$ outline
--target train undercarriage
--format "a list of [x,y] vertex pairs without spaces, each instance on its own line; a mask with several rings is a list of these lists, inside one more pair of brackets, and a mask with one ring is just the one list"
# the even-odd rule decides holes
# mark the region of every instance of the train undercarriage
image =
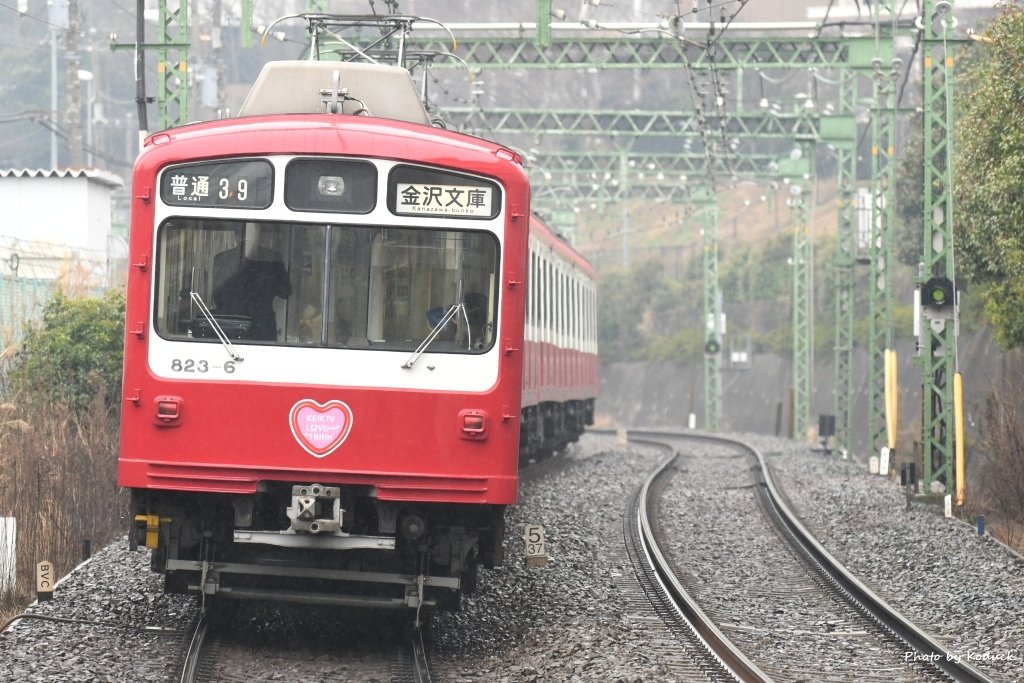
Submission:
[[493,568],[502,564],[502,540],[504,533],[504,506],[382,502],[373,497],[368,487],[268,482],[254,495],[197,494],[134,489],[132,502],[136,527],[131,543],[152,548],[151,568],[165,576],[165,590],[170,593],[199,592],[205,597],[270,600],[363,607],[457,609],[462,596],[475,590],[478,567]]
[[520,436],[520,464],[541,460],[561,451],[570,444],[577,441],[587,426],[593,424],[594,414],[594,399],[562,402],[545,402],[524,408]]

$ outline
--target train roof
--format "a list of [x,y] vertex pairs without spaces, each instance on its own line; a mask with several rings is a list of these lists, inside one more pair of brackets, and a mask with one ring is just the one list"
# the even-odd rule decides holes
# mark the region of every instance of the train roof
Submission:
[[560,235],[551,230],[537,215],[533,214],[530,221],[532,234],[563,258],[585,273],[590,279],[596,279],[596,271],[590,262],[578,252]]
[[233,156],[256,156],[278,154],[323,154],[328,146],[332,155],[389,158],[410,163],[421,163],[502,177],[509,180],[507,168],[510,162],[519,170],[517,180],[526,180],[521,157],[505,146],[480,138],[429,126],[373,117],[336,114],[287,115],[283,114],[229,118],[189,124],[154,133],[147,138],[137,164],[163,164],[189,160],[195,161]]
[[401,67],[367,63],[289,60],[266,63],[238,112],[240,116],[275,114],[304,114],[323,113],[364,114],[376,117],[429,125],[430,119],[408,71]]

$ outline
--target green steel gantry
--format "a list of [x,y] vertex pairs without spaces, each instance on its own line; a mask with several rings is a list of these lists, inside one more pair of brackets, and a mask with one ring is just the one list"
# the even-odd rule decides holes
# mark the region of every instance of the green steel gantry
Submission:
[[723,314],[718,265],[719,246],[718,241],[718,208],[717,195],[712,186],[705,185],[705,196],[698,202],[703,216],[702,241],[702,269],[705,353],[703,367],[705,428],[713,432],[719,430],[721,422],[722,394],[721,363],[723,344]]
[[[853,414],[853,339],[856,226],[856,119],[858,74],[869,72],[880,57],[879,43],[872,37],[831,39],[823,38],[719,39],[712,66],[701,45],[658,32],[650,36],[551,36],[544,27],[545,40],[530,42],[526,37],[531,28],[524,24],[519,39],[459,35],[466,62],[480,68],[678,68],[684,64],[695,70],[735,70],[739,91],[745,70],[836,68],[841,75],[837,117],[822,117],[820,130],[816,119],[803,114],[783,118],[772,113],[727,115],[726,120],[710,121],[713,115],[705,116],[709,129],[724,130],[730,138],[749,137],[824,141],[836,149],[838,170],[839,222],[837,229],[835,343],[835,437],[837,453],[849,453]],[[694,113],[668,112],[532,112],[521,110],[478,110],[464,112],[466,126],[489,131],[624,136],[679,136],[681,131],[697,131]],[[793,336],[794,393],[793,418],[795,433],[805,434],[810,412],[811,360],[810,240],[805,196],[792,198],[794,211]],[[704,224],[705,321],[717,320],[720,301],[717,278],[717,232]],[[709,429],[721,400],[719,354],[705,354],[705,401],[709,408]],[[891,56],[892,45],[881,46],[882,56]]]
[[444,112],[465,131],[479,134],[484,132],[508,134],[620,137],[689,137],[700,141],[699,129],[703,118],[703,126],[716,131],[724,130],[730,139],[773,139],[791,141],[794,137],[819,136],[819,119],[799,113],[760,112],[756,113],[728,113],[722,116],[712,113],[699,117],[695,112],[645,110],[641,111],[508,108],[488,107],[463,107],[447,107]]
[[[448,26],[458,34],[459,56],[474,68],[501,69],[575,70],[592,68],[637,70],[678,69],[685,65],[698,70],[711,69],[703,44],[682,40],[652,25],[649,31],[639,29],[630,35],[580,31],[552,34],[546,46],[536,42],[536,23],[522,23],[512,30],[504,30],[501,35],[480,25],[465,27],[453,23]],[[858,66],[867,69],[875,55],[875,40],[870,37],[789,36],[736,38],[726,34],[716,41],[715,68],[725,70],[748,69],[836,69]],[[410,36],[407,44],[417,50],[447,52],[450,48],[447,38],[426,24]],[[437,66],[454,68],[458,65],[438,62]],[[572,28],[581,29],[577,23]]]
[[[112,35],[111,50],[156,50],[158,56],[157,69],[157,91],[155,99],[157,107],[157,130],[185,124],[188,120],[188,52],[190,47],[188,13],[188,0],[161,0],[158,4],[158,34],[156,43],[146,43],[142,34],[144,22],[138,22],[137,43],[116,43],[117,35]],[[145,78],[144,73],[137,73],[135,78]],[[136,65],[137,70],[142,62],[138,59]],[[143,11],[140,4],[138,11]],[[140,85],[141,91],[145,88]]]
[[160,0],[158,15],[158,46],[157,81],[158,129],[162,130],[173,126],[182,125],[188,121],[188,57],[189,43],[188,0]]
[[[879,57],[874,64],[871,116],[871,150],[869,275],[868,292],[869,299],[868,380],[868,452],[877,453],[889,443],[887,438],[885,373],[886,351],[893,348],[893,272],[895,212],[895,96],[899,75],[900,61],[894,59],[887,64]],[[892,3],[879,3],[874,8],[877,40],[895,40],[895,29],[887,35],[882,32],[881,11],[893,12]]]
[[[857,129],[855,117],[859,76],[854,70],[844,70],[839,75],[839,111],[842,116],[827,120],[830,125],[823,126],[821,141],[829,144],[835,150],[837,165],[837,205],[838,221],[836,239],[837,246],[833,262],[835,278],[834,381],[835,452],[846,458],[851,448],[850,432],[852,427],[854,394],[853,371],[855,275],[857,163]],[[798,365],[798,351],[794,347],[794,366]],[[806,407],[795,401],[794,408],[802,410]]]
[[[855,157],[856,78],[852,73],[875,68],[879,60],[891,59],[892,47],[869,37],[786,36],[763,38],[718,38],[712,64],[702,45],[659,30],[616,35],[553,32],[549,21],[521,25],[509,35],[451,27],[459,31],[460,56],[474,69],[677,69],[685,65],[696,71],[735,71],[736,87],[741,92],[745,72],[772,69],[838,69],[842,83],[838,117],[739,113],[716,118],[713,113],[706,116],[704,123],[732,138],[799,140],[805,161],[814,157],[809,139],[827,142],[836,149],[839,168],[839,249],[835,264],[838,293],[836,308],[836,440],[840,450],[847,450],[851,411],[849,403],[852,384],[852,342]],[[525,109],[477,111],[448,110],[449,115],[464,116],[466,128],[504,134],[549,132],[631,137],[670,136],[694,130],[694,116],[678,112],[532,112]],[[798,433],[804,431],[809,414],[810,360],[810,241],[801,237],[807,229],[806,191],[790,198],[794,211],[794,417]],[[187,4],[182,0],[161,0],[160,43],[162,67],[158,93],[162,127],[184,122],[187,115]],[[706,221],[718,211],[688,192],[670,190],[671,184],[632,183],[629,190],[647,198],[692,202],[704,207],[705,231],[717,255],[716,229]],[[432,33],[430,25],[421,27],[406,41],[407,49],[449,51],[448,35]],[[738,177],[764,177],[764,166],[744,155],[734,155],[730,172]],[[672,171],[696,180],[703,170],[697,155],[679,154]],[[710,320],[717,315],[721,298],[707,290],[704,309]],[[612,200],[622,193],[599,183],[590,195]],[[326,12],[326,0],[306,0],[308,12]],[[709,404],[720,404],[720,380],[706,381],[713,389]],[[891,316],[886,305],[877,304],[882,310],[881,324],[891,336]],[[717,294],[717,268],[705,263],[705,277],[711,279]],[[538,11],[545,17],[550,10],[549,0],[537,0]],[[243,16],[251,16],[251,1],[243,0]],[[709,363],[704,369],[717,377],[720,370]],[[433,68],[444,68],[457,65],[439,60]],[[876,378],[870,379],[872,387],[882,383]]]
[[791,410],[793,436],[801,440],[807,435],[810,422],[810,403],[812,383],[812,341],[809,331],[812,327],[812,267],[813,247],[810,237],[810,189],[814,185],[816,164],[816,148],[814,139],[800,140],[789,156],[779,161],[779,176],[789,187],[789,197],[787,203],[791,210],[792,238],[791,266],[792,270],[791,289],[791,316],[793,351],[792,362],[793,380]]
[[[954,283],[953,234],[952,140],[953,122],[952,90],[954,58],[950,45],[953,35],[952,2],[924,0],[922,66],[923,72],[924,154],[924,210],[923,253],[918,282],[922,286],[932,278],[945,278]],[[955,443],[953,389],[956,364],[957,301],[954,291],[952,306],[939,308],[930,306],[923,299],[921,304],[920,356],[923,378],[922,417],[923,477],[926,488],[938,481],[949,492],[953,492]]]

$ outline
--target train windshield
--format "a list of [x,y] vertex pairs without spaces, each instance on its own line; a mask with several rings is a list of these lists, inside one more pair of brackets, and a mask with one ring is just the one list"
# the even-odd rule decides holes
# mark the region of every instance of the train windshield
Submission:
[[[163,338],[216,342],[220,332],[235,343],[358,348],[413,351],[431,331],[438,331],[430,352],[481,353],[494,346],[499,248],[495,235],[480,231],[396,227],[254,222],[174,218],[165,221],[159,229],[155,325]],[[437,326],[455,306],[460,314]],[[199,302],[207,305],[210,315],[201,312]]]

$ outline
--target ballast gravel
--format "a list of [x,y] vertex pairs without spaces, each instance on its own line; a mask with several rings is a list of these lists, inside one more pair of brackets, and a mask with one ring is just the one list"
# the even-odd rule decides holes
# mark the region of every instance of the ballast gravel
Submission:
[[173,642],[177,627],[190,618],[192,599],[163,594],[162,578],[150,572],[148,551],[128,551],[126,537],[104,548],[57,584],[52,601],[33,603],[25,612],[34,615],[85,620],[87,624],[73,624],[34,619],[19,620],[0,635],[0,681],[7,683],[64,683],[82,681],[109,683],[138,683],[166,680],[175,654]]
[[962,658],[996,680],[1024,681],[1024,558],[961,520],[945,517],[942,506],[913,500],[910,505],[897,479],[869,474],[866,466],[813,452],[785,441],[750,435],[744,439],[767,455],[773,474],[809,530],[836,557],[862,581],[914,623],[936,637],[954,657]]
[[[665,457],[658,451],[634,444],[621,448],[611,436],[587,435],[568,451],[568,465],[523,486],[519,502],[507,518],[506,566],[496,571],[480,571],[480,588],[460,612],[438,615],[431,625],[433,680],[458,682],[603,681],[657,681],[690,680],[679,675],[665,643],[656,620],[635,613],[622,588],[633,579],[633,569],[622,547],[622,519],[627,503],[644,478]],[[997,680],[1024,680],[1024,560],[957,520],[944,519],[940,508],[916,503],[906,512],[904,495],[893,481],[868,474],[865,467],[833,460],[792,442],[758,436],[747,438],[768,456],[779,483],[819,540],[883,596]],[[130,552],[123,540],[104,549],[60,584],[52,601],[29,606],[32,613],[92,620],[98,624],[84,625],[22,620],[0,635],[0,682],[24,683],[80,681],[142,682],[173,680],[174,632],[192,612],[191,600],[162,594],[160,578],[149,573],[147,551]],[[543,524],[547,535],[548,565],[529,570],[523,564],[525,524]]]

